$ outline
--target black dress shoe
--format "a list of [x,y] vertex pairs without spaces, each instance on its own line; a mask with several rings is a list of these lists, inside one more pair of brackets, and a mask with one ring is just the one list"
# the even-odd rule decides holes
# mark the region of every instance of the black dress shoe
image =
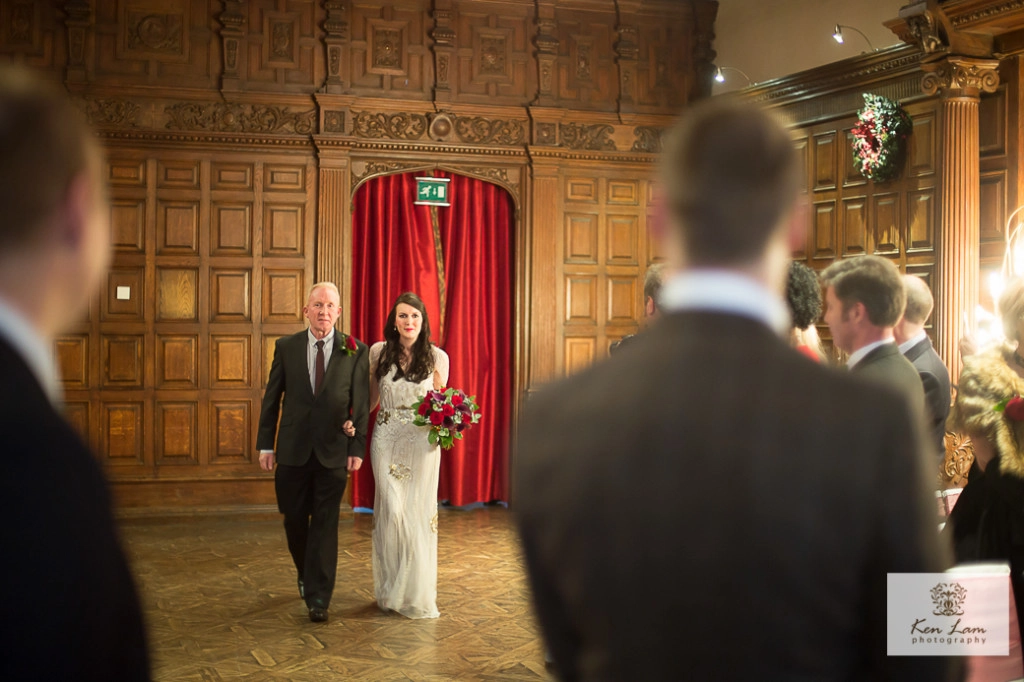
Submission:
[[298,578],[297,581],[299,596],[304,599],[305,595],[304,590],[304,582],[302,578]]
[[309,607],[309,617],[312,622],[324,622],[328,620],[327,608],[317,607]]

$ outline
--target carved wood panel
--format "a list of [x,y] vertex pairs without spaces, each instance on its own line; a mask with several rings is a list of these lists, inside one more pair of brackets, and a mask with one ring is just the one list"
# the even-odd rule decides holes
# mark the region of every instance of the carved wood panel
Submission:
[[463,101],[489,102],[526,102],[532,97],[531,86],[534,81],[534,70],[532,60],[532,44],[533,24],[529,6],[512,7],[483,2],[462,2],[455,25],[456,43],[452,96]]
[[413,98],[425,98],[429,93],[432,70],[430,50],[427,43],[427,3],[421,1],[402,5],[385,2],[362,2],[353,4],[349,13],[350,43],[350,58],[347,62],[352,86],[358,90],[371,90]]
[[218,56],[210,19],[210,6],[208,0],[161,0],[158,4],[147,0],[96,0],[95,17],[90,39],[84,39],[84,65],[93,82],[123,87],[127,85],[212,89],[217,85]]

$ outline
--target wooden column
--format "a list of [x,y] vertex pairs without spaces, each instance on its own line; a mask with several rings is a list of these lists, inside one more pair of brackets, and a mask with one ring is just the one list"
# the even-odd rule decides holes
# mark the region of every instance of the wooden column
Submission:
[[980,198],[979,105],[981,92],[994,92],[998,85],[997,60],[945,56],[922,63],[925,74],[921,85],[929,96],[941,92],[944,98],[941,137],[942,160],[940,225],[939,229],[935,319],[938,352],[954,377],[959,376],[960,364],[958,342],[964,331],[964,319],[973,330],[979,290],[979,220]]

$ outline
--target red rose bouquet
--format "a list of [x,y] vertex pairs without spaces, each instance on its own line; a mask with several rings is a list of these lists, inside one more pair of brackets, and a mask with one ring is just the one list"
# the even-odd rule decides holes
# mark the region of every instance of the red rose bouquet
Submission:
[[428,391],[426,395],[413,406],[417,414],[413,423],[418,426],[429,426],[428,439],[431,445],[439,444],[444,449],[451,449],[455,440],[463,439],[463,432],[480,420],[481,414],[473,396],[466,396],[464,392],[453,388],[447,388],[440,391]]
[[1024,421],[1024,400],[1019,395],[1014,397],[1004,400],[996,404],[993,409],[998,412],[1002,412],[1006,418],[1012,421]]

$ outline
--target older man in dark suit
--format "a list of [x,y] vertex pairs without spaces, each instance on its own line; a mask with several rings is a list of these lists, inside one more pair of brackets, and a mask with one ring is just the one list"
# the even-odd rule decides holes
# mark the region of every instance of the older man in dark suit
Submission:
[[[313,285],[303,312],[309,323],[309,329],[277,340],[262,407],[257,440],[261,468],[272,470],[276,459],[275,486],[279,509],[284,516],[287,544],[298,573],[298,588],[307,605],[311,622],[325,622],[336,580],[339,509],[347,481],[347,472],[359,469],[365,453],[368,418],[369,379],[367,346],[352,337],[335,332],[334,326],[340,314],[340,295],[334,283],[325,282]],[[350,420],[356,427],[355,435],[347,436],[343,430]]]
[[3,449],[3,472],[0,476],[0,617],[3,633],[0,680],[138,681],[150,679],[145,631],[136,591],[112,516],[108,486],[94,455],[60,414],[62,391],[52,352],[54,340],[84,313],[103,281],[110,258],[110,224],[102,152],[73,104],[60,92],[42,84],[34,75],[10,65],[0,65],[0,326],[0,443]]
[[800,208],[801,168],[788,133],[768,114],[745,103],[711,100],[693,106],[667,141],[665,184],[673,225],[666,248],[679,271],[662,290],[663,319],[616,356],[533,396],[518,430],[514,503],[537,614],[560,677],[566,680],[733,680],[944,679],[947,662],[910,657],[886,659],[886,573],[942,570],[947,562],[936,532],[918,423],[901,395],[809,362],[784,341],[790,327],[783,295],[791,250],[805,245],[804,210]]
[[948,370],[934,348],[925,331],[924,326],[933,309],[934,303],[932,293],[923,279],[913,275],[904,275],[903,280],[905,287],[907,303],[902,317],[892,330],[900,351],[915,366],[924,387],[928,426],[940,464],[945,457],[945,426],[951,403],[951,384]]
[[837,261],[823,271],[821,277],[825,288],[826,313],[824,318],[829,327],[835,347],[849,354],[846,365],[852,373],[895,389],[905,397],[916,415],[925,423],[925,399],[923,386],[915,368],[900,352],[892,331],[902,315],[906,302],[906,294],[899,270],[891,261],[877,256],[867,255]]

